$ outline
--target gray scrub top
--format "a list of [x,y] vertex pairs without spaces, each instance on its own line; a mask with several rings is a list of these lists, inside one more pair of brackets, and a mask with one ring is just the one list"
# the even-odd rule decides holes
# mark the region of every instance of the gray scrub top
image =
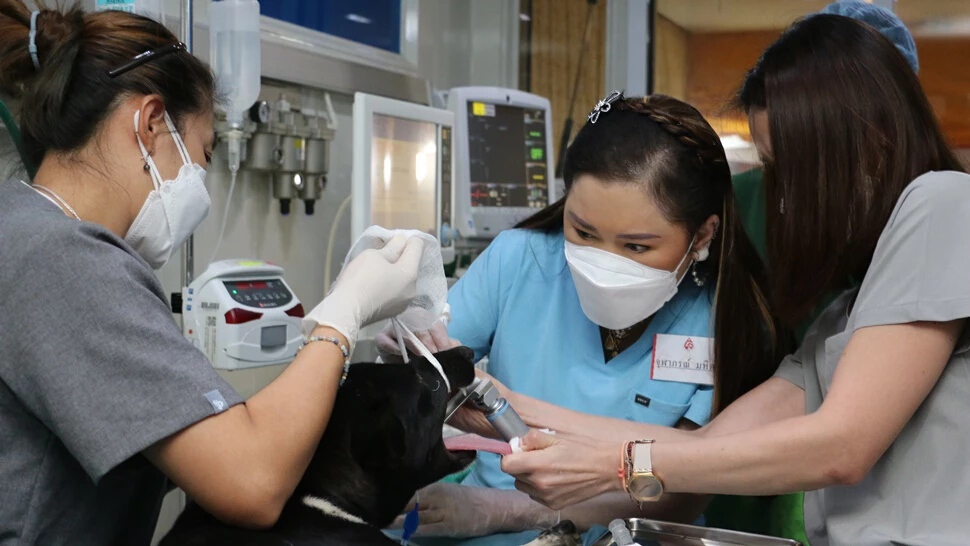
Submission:
[[[784,360],[776,374],[805,390],[806,412],[814,412],[822,405],[840,358],[851,335],[860,328],[920,321],[942,322],[970,318],[970,175],[954,172],[931,172],[916,179],[904,190],[878,242],[872,262],[860,287],[839,296],[815,322],[798,351]],[[970,543],[970,327],[966,326],[939,381],[904,429],[862,482],[854,486],[833,486],[804,495],[806,531],[812,546],[839,545],[868,546],[965,546]]]
[[164,292],[150,267],[126,243],[100,226],[66,216],[56,205],[19,181],[0,182],[0,447],[0,544],[149,545],[167,485],[165,478],[140,452],[154,443],[217,412],[218,395],[231,405],[241,402],[239,395],[217,375],[203,354],[186,341],[173,319]]

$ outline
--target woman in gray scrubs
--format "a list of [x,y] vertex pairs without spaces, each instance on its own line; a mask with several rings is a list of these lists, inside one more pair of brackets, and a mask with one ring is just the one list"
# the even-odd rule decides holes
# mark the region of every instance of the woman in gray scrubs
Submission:
[[[837,15],[814,15],[795,24],[767,50],[747,78],[739,95],[765,168],[769,254],[772,265],[774,309],[791,324],[813,311],[828,290],[843,292],[815,321],[799,350],[782,361],[776,376],[728,407],[707,426],[694,433],[556,412],[510,393],[510,401],[528,421],[559,430],[556,437],[531,432],[524,443],[528,452],[505,457],[502,468],[518,477],[518,487],[552,507],[569,505],[609,491],[626,489],[636,501],[653,501],[678,493],[767,495],[805,490],[805,521],[811,545],[966,545],[970,539],[970,361],[970,244],[967,239],[970,212],[970,178],[947,145],[915,74],[892,43],[868,25]],[[839,284],[849,277],[855,286]]]
[[324,431],[357,332],[362,325],[402,312],[413,295],[422,248],[419,240],[392,239],[383,249],[365,252],[346,267],[327,298],[303,321],[308,344],[278,379],[244,403],[177,327],[153,269],[161,266],[205,217],[210,203],[203,180],[213,143],[213,79],[208,67],[185,50],[170,31],[154,21],[116,10],[86,14],[79,9],[30,11],[21,0],[0,0],[0,91],[21,100],[20,122],[28,161],[38,168],[32,185],[15,179],[0,184],[0,544],[148,545],[164,494],[172,482],[217,517],[246,527],[271,526],[299,481]]

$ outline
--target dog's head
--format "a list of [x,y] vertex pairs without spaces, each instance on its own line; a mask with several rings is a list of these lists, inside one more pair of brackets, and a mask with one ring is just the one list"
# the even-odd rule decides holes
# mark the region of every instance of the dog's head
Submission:
[[[352,365],[345,383],[339,390],[332,415],[315,455],[296,493],[323,497],[374,526],[385,527],[398,515],[418,489],[465,468],[474,461],[476,453],[472,451],[447,452],[442,437],[445,409],[451,394],[438,372],[425,358],[416,357],[406,364],[389,363],[379,364],[362,363]],[[465,346],[435,354],[454,390],[469,385],[474,379],[473,352]]]

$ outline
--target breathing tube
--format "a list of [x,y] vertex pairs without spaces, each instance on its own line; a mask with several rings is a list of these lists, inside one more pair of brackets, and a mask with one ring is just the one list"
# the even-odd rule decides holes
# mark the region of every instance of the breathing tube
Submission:
[[29,177],[32,179],[35,172],[28,160],[23,145],[21,134],[12,114],[5,103],[0,98],[0,116],[16,148]]

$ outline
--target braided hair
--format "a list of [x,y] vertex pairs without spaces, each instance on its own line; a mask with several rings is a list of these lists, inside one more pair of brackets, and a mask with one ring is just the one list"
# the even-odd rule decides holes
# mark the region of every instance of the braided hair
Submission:
[[666,95],[627,98],[617,92],[599,103],[568,149],[563,169],[566,197],[519,223],[516,228],[552,233],[563,231],[565,204],[574,181],[581,175],[590,175],[605,183],[636,183],[641,185],[670,224],[681,225],[691,239],[713,214],[720,219],[720,227],[711,243],[709,259],[697,264],[699,274],[715,281],[712,299],[714,314],[714,410],[715,414],[745,393],[771,377],[784,354],[791,348],[791,336],[772,316],[765,267],[738,220],[730,171],[720,138],[699,112],[690,105]]

